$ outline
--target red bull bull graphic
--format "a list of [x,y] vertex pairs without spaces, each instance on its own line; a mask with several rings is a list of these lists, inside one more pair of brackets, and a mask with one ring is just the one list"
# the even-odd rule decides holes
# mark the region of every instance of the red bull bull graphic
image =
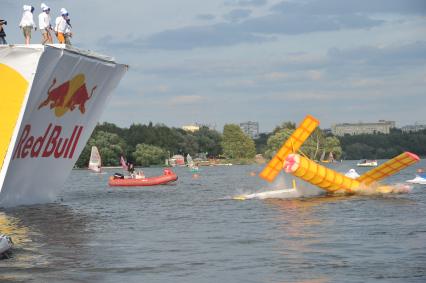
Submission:
[[[116,63],[113,58],[76,48],[68,49],[65,45],[0,46],[0,64],[6,63],[28,81],[28,86],[22,93],[23,100],[16,108],[15,124],[6,138],[0,130],[0,137],[5,140],[3,165],[0,169],[0,207],[53,201],[66,180],[95,127],[98,120],[110,96],[127,70],[126,65]],[[18,87],[12,77],[8,79],[4,77],[4,72],[0,70],[4,84],[0,86],[4,93],[5,101],[16,100]],[[1,111],[2,107],[12,108],[9,102],[0,104],[0,114],[9,116],[9,110],[4,113]]]
[[73,111],[77,106],[81,113],[81,114],[85,114],[86,108],[85,103],[91,98],[97,88],[96,84],[91,90],[90,95],[87,89],[84,74],[78,74],[70,80],[63,83],[57,87],[53,88],[57,82],[56,78],[53,79],[52,83],[49,88],[47,94],[47,98],[38,106],[38,110],[44,107],[49,105],[50,109],[55,109],[54,112],[56,117],[60,117],[64,115],[68,110]]
[[49,124],[43,135],[36,137],[31,134],[31,125],[25,125],[25,126],[21,135],[15,151],[13,155],[13,159],[36,158],[40,157],[43,158],[47,158],[52,157],[56,159],[61,158],[67,158],[72,159],[77,145],[83,129],[83,126],[74,126],[71,136],[66,137],[61,135],[63,131],[62,126]]

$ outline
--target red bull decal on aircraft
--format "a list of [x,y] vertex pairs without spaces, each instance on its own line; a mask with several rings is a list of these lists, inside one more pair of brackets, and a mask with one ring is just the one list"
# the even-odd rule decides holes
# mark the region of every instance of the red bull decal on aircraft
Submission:
[[31,125],[26,124],[20,137],[15,151],[13,155],[13,159],[36,158],[40,157],[47,158],[52,156],[56,159],[61,158],[73,158],[74,153],[83,129],[83,126],[74,126],[71,136],[68,137],[62,136],[62,126],[58,125],[54,126],[50,123],[42,136],[35,137],[31,133]]
[[84,74],[78,74],[70,80],[63,83],[57,87],[53,88],[57,81],[56,78],[54,78],[51,85],[48,90],[47,94],[47,98],[38,106],[38,109],[50,105],[50,109],[55,109],[54,112],[56,117],[60,117],[64,115],[68,110],[73,111],[77,106],[80,111],[83,115],[85,112],[85,104],[92,96],[97,87],[96,85],[91,89],[90,96],[87,90]]

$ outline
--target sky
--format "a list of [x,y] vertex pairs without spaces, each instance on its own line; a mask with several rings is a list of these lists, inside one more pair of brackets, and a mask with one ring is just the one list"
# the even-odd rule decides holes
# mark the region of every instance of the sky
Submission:
[[[210,125],[220,131],[225,124],[258,121],[261,132],[268,132],[284,121],[300,122],[306,114],[311,114],[320,120],[322,128],[329,128],[332,124],[347,122],[375,122],[379,120],[393,120],[399,127],[419,121],[426,122],[426,0],[208,0],[159,0],[155,1],[135,0],[108,1],[96,0],[53,0],[44,2],[51,7],[52,20],[58,15],[60,8],[65,7],[70,14],[74,35],[72,42],[77,48],[88,49],[115,57],[118,62],[131,66],[115,92],[101,119],[125,128],[134,123],[162,123],[173,128],[195,123]],[[23,43],[24,39],[18,27],[22,12],[22,4],[30,4],[36,8],[35,17],[40,13],[40,1],[0,0],[0,18],[8,19],[6,30],[8,43]],[[37,31],[33,36],[32,43],[40,43],[41,36]]]

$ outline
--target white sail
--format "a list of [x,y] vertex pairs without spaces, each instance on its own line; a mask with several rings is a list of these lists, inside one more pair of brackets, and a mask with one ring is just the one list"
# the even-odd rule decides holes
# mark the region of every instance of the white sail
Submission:
[[187,158],[187,163],[188,167],[193,167],[194,165],[192,157],[191,158],[190,154],[187,154],[186,160]]
[[325,155],[326,153],[324,149],[320,158],[320,161],[324,161]]
[[96,172],[101,172],[101,157],[98,150],[96,146],[92,146],[91,151],[90,159],[88,168],[93,171]]

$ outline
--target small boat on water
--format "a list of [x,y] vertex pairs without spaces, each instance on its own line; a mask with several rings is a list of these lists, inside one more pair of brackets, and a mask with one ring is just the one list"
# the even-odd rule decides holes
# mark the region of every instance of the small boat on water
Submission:
[[407,180],[406,182],[414,184],[421,184],[426,185],[426,178],[424,178],[420,176],[416,175],[417,176],[413,179]]
[[98,150],[96,146],[92,146],[91,151],[91,153],[88,168],[89,169],[94,172],[99,173],[101,172],[101,157]]
[[135,178],[130,177],[126,177],[120,174],[116,174],[110,177],[108,182],[109,186],[149,186],[162,185],[170,183],[176,181],[178,177],[172,170],[168,169],[164,169],[163,175],[159,176],[140,178],[135,177]]
[[414,179],[408,180],[406,182],[414,184],[421,184],[426,185],[426,173],[424,173],[422,174],[416,175]]
[[358,167],[374,167],[378,166],[378,164],[377,160],[371,160],[363,159],[365,160],[360,160],[357,164]]
[[2,257],[4,253],[5,253],[10,250],[13,246],[13,243],[11,237],[7,236],[3,234],[0,234],[0,257]]

